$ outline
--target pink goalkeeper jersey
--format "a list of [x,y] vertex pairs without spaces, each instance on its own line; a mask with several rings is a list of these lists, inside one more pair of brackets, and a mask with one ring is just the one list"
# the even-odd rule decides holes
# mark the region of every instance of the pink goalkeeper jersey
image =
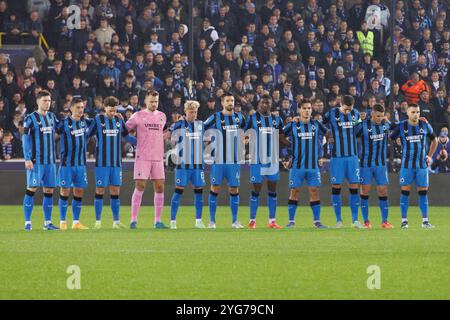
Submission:
[[134,113],[126,123],[126,126],[129,131],[134,130],[137,134],[137,141],[136,160],[157,161],[163,161],[164,153],[164,142],[163,133],[166,123],[166,116],[164,113],[157,110],[155,112],[151,112],[145,109],[141,111]]

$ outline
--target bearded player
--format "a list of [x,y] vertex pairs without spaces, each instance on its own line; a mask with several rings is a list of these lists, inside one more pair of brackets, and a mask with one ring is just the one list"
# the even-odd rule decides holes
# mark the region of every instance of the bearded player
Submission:
[[136,112],[126,123],[127,130],[136,132],[137,136],[137,145],[134,171],[135,189],[132,196],[131,205],[131,218],[130,229],[137,229],[138,215],[142,200],[143,195],[149,179],[153,182],[154,192],[154,227],[158,229],[164,229],[169,228],[161,221],[161,217],[164,203],[164,187],[165,177],[163,157],[164,157],[164,131],[166,128],[166,115],[162,112],[157,110],[159,102],[159,96],[158,92],[152,90],[147,92],[145,100],[146,109]]

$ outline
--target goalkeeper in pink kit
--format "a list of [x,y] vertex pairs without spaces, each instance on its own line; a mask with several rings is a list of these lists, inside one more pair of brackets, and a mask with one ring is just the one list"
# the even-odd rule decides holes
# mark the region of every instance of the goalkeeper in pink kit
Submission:
[[141,204],[143,195],[149,179],[153,182],[154,190],[154,208],[155,212],[154,219],[154,228],[163,229],[169,228],[161,221],[161,217],[164,203],[164,188],[165,176],[163,159],[164,155],[164,130],[166,130],[166,115],[162,112],[157,110],[159,101],[159,94],[152,90],[146,93],[145,101],[146,109],[135,113],[131,117],[126,123],[126,126],[129,131],[135,131],[137,135],[137,147],[134,168],[134,172],[135,188],[132,196],[131,205],[131,218],[130,229],[137,229],[138,214]]

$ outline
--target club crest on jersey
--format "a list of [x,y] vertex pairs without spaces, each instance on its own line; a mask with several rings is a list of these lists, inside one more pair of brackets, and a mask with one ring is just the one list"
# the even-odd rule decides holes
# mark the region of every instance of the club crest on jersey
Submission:
[[275,120],[272,121],[274,127],[275,126],[277,125],[277,121]]
[[119,123],[116,124],[118,128],[119,127],[122,125]]
[[316,126],[314,125],[311,126],[311,127],[314,132],[316,130]]
[[353,122],[354,121],[356,120],[356,116],[354,114],[352,117]]
[[202,124],[199,124],[198,126],[198,130],[202,130]]
[[424,134],[424,129],[421,128],[419,131],[421,134]]

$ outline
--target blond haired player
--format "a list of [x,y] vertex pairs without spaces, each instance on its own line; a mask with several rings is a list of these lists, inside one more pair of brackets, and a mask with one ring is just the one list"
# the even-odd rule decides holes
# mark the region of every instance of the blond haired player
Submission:
[[203,162],[203,143],[204,129],[202,121],[197,120],[198,109],[200,105],[197,101],[188,100],[184,106],[185,116],[173,124],[169,130],[172,134],[172,138],[176,143],[176,154],[175,189],[171,201],[171,221],[170,225],[171,229],[176,229],[176,219],[181,197],[186,186],[191,183],[194,190],[194,202],[196,214],[195,228],[205,228],[202,220],[203,198],[203,188],[205,185]]

